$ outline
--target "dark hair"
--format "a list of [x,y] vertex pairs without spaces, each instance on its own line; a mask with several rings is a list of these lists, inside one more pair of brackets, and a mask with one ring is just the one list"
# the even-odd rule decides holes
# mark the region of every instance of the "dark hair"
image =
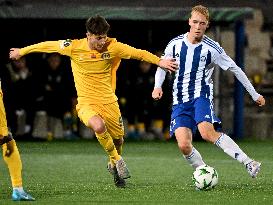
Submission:
[[90,34],[101,35],[107,34],[110,28],[110,25],[109,25],[104,17],[97,15],[98,16],[90,17],[86,22],[86,28],[87,32],[92,33]]

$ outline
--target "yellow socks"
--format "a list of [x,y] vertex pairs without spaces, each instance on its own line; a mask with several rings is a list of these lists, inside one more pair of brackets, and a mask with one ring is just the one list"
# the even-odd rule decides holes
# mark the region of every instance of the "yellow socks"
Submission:
[[101,134],[96,133],[96,136],[98,140],[104,149],[108,154],[110,158],[111,163],[114,164],[115,164],[114,162],[121,159],[121,156],[119,155],[117,150],[115,146],[112,138],[108,132],[107,131]]
[[14,139],[13,139],[7,143],[3,144],[2,147],[3,154],[3,158],[8,167],[11,179],[12,185],[14,187],[22,187],[22,177],[21,173],[22,169],[22,164],[20,156],[16,143]]
[[[120,156],[121,156],[122,152],[123,144],[123,138],[119,139],[114,139],[113,141],[117,151]],[[109,162],[110,161],[112,165],[115,165],[115,161],[112,160],[110,156],[109,158]]]

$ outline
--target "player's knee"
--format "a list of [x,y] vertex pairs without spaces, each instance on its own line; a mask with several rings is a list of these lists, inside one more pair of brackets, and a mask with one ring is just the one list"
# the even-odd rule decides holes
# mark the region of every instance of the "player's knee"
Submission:
[[93,129],[95,133],[101,134],[105,132],[106,130],[105,124],[102,118],[98,116],[93,116],[95,117],[90,118],[88,122],[89,126]]
[[8,136],[3,137],[0,141],[0,143],[3,147],[3,154],[4,158],[6,157],[10,157],[12,153],[13,153],[16,148],[17,150],[16,145],[16,144],[14,140],[13,139],[12,135],[9,132]]
[[3,136],[0,140],[0,145],[2,145],[11,141],[13,138],[11,134],[6,135],[8,136]]

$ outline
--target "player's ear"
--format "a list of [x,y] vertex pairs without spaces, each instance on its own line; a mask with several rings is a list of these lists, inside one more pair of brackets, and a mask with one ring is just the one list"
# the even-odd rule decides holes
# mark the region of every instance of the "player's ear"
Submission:
[[209,28],[210,22],[209,23],[208,21],[206,29],[207,28]]

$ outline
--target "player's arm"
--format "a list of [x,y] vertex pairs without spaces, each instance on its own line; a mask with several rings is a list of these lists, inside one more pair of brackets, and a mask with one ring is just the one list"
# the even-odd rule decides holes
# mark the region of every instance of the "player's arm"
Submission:
[[[155,82],[154,89],[152,93],[152,95],[153,99],[158,100],[162,98],[163,94],[162,86],[164,82],[166,76],[166,72],[168,72],[160,67],[158,67],[155,76]],[[173,56],[172,50],[170,45],[168,43],[168,45],[165,50],[161,58],[162,59],[171,59]]]
[[234,73],[234,74],[236,77],[242,84],[251,96],[254,101],[260,106],[264,106],[265,104],[265,100],[263,96],[256,92],[255,88],[253,86],[250,82],[246,75],[242,70],[240,67],[236,66],[234,67],[230,67],[229,70]]
[[21,57],[30,53],[37,52],[53,53],[56,52],[61,54],[70,56],[71,52],[71,40],[62,40],[58,41],[47,41],[35,44],[22,48],[11,48],[10,50],[9,57],[14,60],[18,59]]
[[230,70],[235,76],[242,84],[255,102],[260,106],[264,106],[265,104],[265,100],[263,96],[256,92],[255,88],[253,86],[250,82],[245,73],[243,72],[241,68],[237,66],[235,62],[223,51],[218,57],[217,63],[222,69],[226,70]]
[[115,46],[118,51],[120,57],[126,59],[130,59],[130,58],[148,62],[154,64],[158,65],[159,67],[164,68],[171,71],[175,71],[177,68],[177,63],[173,60],[175,59],[161,59],[155,55],[145,50],[137,49],[126,44],[125,44],[118,42],[117,42]]
[[158,100],[162,98],[163,94],[162,86],[165,79],[166,73],[166,71],[159,67],[158,66],[155,76],[155,82],[154,89],[152,93],[152,95],[153,99]]

